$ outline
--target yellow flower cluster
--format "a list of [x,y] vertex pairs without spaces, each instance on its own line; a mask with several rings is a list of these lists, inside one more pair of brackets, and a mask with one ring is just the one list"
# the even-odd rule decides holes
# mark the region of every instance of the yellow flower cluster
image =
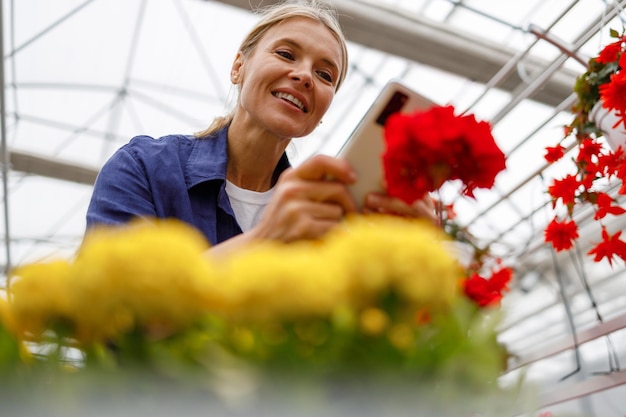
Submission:
[[[84,343],[103,341],[140,327],[162,327],[176,331],[209,314],[238,322],[265,323],[296,320],[300,318],[331,317],[341,321],[341,311],[354,309],[361,312],[360,321],[365,332],[375,333],[385,327],[390,319],[378,304],[384,295],[392,294],[413,313],[422,308],[436,308],[450,305],[458,294],[459,266],[442,245],[444,235],[429,224],[386,216],[356,216],[320,241],[285,244],[266,242],[253,245],[228,258],[217,260],[207,256],[208,243],[193,229],[175,220],[138,223],[122,228],[96,230],[88,236],[74,259],[27,265],[16,269],[10,290],[12,295],[10,307],[20,334],[39,335],[48,329],[65,326],[70,336]],[[402,340],[402,332],[398,330],[397,339]]]
[[224,283],[221,289],[229,315],[256,320],[267,318],[272,320],[315,315],[329,316],[341,305],[359,309],[377,305],[381,295],[393,291],[406,305],[417,308],[424,306],[434,307],[449,305],[458,292],[459,266],[442,245],[443,235],[429,224],[387,216],[357,216],[347,220],[345,225],[326,236],[322,242],[300,242],[288,244],[268,243],[254,247],[223,262]]
[[99,229],[89,235],[73,261],[58,260],[46,263],[35,263],[18,268],[12,273],[15,277],[10,289],[12,296],[11,305],[20,333],[38,336],[47,329],[68,325],[72,336],[83,342],[99,341],[108,339],[137,327],[163,327],[175,330],[191,323],[211,305],[211,286],[216,283],[211,265],[202,255],[209,246],[200,234],[182,223],[170,221],[152,224],[144,222],[131,225],[127,228]]

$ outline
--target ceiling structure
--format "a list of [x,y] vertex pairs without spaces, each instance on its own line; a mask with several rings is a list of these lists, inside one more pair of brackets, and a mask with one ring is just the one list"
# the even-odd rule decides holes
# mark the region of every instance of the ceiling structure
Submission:
[[[453,187],[443,194],[457,203],[460,221],[517,271],[511,293],[504,299],[505,319],[500,338],[513,354],[510,377],[523,370],[541,386],[555,386],[571,394],[548,393],[545,402],[568,412],[595,415],[626,415],[626,410],[618,399],[624,392],[625,375],[618,364],[626,362],[626,275],[623,264],[592,263],[584,256],[599,230],[590,211],[579,212],[583,237],[577,251],[555,254],[543,243],[543,229],[549,217],[549,201],[545,192],[548,180],[566,169],[566,164],[548,166],[543,159],[543,148],[557,144],[575,98],[571,89],[587,58],[594,55],[608,40],[608,28],[621,28],[625,1],[583,0],[544,0],[517,2],[490,0],[334,0],[349,44],[351,63],[348,77],[318,131],[295,142],[290,154],[294,165],[314,153],[335,154],[384,84],[391,78],[399,78],[433,101],[473,113],[492,124],[496,140],[507,156],[507,170],[499,176],[493,190],[477,193],[476,202],[459,199]],[[227,111],[234,94],[229,85],[229,68],[239,42],[256,18],[250,9],[275,3],[261,0],[2,0],[4,93],[2,97],[4,250],[0,260],[5,268],[51,256],[71,254],[80,244],[91,187],[99,169],[113,151],[137,134],[159,135],[201,131],[213,117]],[[583,384],[588,387],[581,400],[565,400]],[[623,218],[607,225],[614,230],[626,229]]]

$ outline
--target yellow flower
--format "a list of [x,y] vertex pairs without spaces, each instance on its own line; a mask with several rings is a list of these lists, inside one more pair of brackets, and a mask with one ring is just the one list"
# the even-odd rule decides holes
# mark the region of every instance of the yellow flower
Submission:
[[209,245],[197,231],[184,223],[172,220],[153,223],[141,222],[122,228],[96,230],[86,237],[73,265],[73,283],[70,293],[78,337],[86,340],[107,338],[129,330],[135,326],[162,326],[176,328],[187,326],[200,315],[211,309],[211,287],[217,284],[210,263],[204,254]]
[[[97,342],[116,337],[137,328],[158,329],[160,333],[176,332],[192,324],[208,313],[214,313],[239,325],[295,322],[320,317],[336,328],[349,328],[359,324],[369,334],[379,334],[387,328],[392,317],[414,324],[414,314],[419,308],[445,306],[453,302],[457,293],[458,265],[442,246],[443,233],[425,223],[387,216],[359,216],[347,219],[344,226],[319,241],[287,243],[265,242],[252,245],[219,262],[205,255],[208,245],[199,232],[184,223],[172,220],[134,223],[125,227],[97,229],[88,235],[73,262],[59,261],[29,265],[18,269],[12,291],[15,298],[14,309],[22,330],[37,334],[63,320],[71,324],[72,336],[83,343]],[[398,310],[391,315],[378,304],[385,295],[391,293],[397,298]],[[325,340],[324,332],[302,332],[308,340]],[[337,315],[340,310],[350,314]]]
[[368,308],[361,312],[360,321],[362,329],[365,334],[372,335],[378,335],[384,332],[389,324],[389,318],[387,314],[382,310],[378,308]]
[[62,320],[67,322],[78,340],[89,343],[108,339],[137,327],[166,327],[174,330],[187,326],[220,303],[213,288],[219,283],[211,264],[205,255],[208,244],[199,232],[178,220],[133,223],[126,227],[104,228],[95,230],[87,236],[74,261],[57,261],[27,265],[16,269],[11,290],[13,298],[12,308],[20,331],[38,334]]
[[461,271],[456,260],[447,252],[442,243],[446,238],[442,232],[428,223],[389,216],[376,216],[360,216],[348,219],[344,228],[329,236],[326,249],[330,263],[345,263],[349,269],[355,300],[366,300],[389,289],[396,291],[399,296],[416,305],[449,305],[458,294],[457,282]]
[[399,350],[407,350],[413,347],[415,340],[414,332],[411,326],[404,323],[400,323],[392,326],[389,332],[388,337],[392,345]]
[[255,336],[253,332],[248,329],[244,327],[234,327],[230,335],[231,341],[237,350],[243,352],[249,352],[253,350],[255,345]]
[[69,293],[71,269],[71,264],[65,260],[54,260],[48,262],[36,263],[16,268],[11,272],[12,278],[10,290],[11,296],[10,308],[15,322],[15,328],[18,333],[30,337],[38,338],[46,330],[52,326],[60,324],[64,319],[72,316],[69,298]]
[[267,242],[245,249],[236,255],[227,259],[220,265],[223,281],[216,290],[226,306],[223,313],[233,318],[253,318],[257,321],[288,319],[312,315],[321,315],[328,316],[333,309],[345,299],[346,283],[341,270],[341,266],[328,263],[318,245],[308,242],[285,244]]

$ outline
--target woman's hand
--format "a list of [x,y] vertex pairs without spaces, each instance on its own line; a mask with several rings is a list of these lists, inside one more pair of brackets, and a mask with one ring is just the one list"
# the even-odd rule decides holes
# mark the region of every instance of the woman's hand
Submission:
[[250,235],[258,239],[270,239],[288,242],[303,239],[314,239],[322,236],[341,221],[347,213],[356,211],[356,205],[346,186],[356,181],[356,176],[349,164],[343,160],[323,155],[317,155],[302,163],[299,167],[285,171],[280,177],[275,187],[274,195],[266,208],[262,219],[256,227],[249,231]]
[[374,192],[367,195],[362,211],[365,213],[380,213],[391,214],[408,217],[424,218],[430,221],[435,225],[439,225],[439,220],[436,214],[435,204],[431,197],[427,196],[420,200],[418,200],[412,204],[408,204],[397,198],[391,197],[383,193],[378,193]]

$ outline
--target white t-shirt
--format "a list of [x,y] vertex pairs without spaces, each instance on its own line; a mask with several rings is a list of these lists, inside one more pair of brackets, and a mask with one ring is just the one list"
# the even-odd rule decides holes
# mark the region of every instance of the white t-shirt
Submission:
[[243,232],[247,231],[256,225],[260,220],[266,206],[270,200],[273,192],[273,188],[264,192],[257,192],[240,188],[227,180],[225,188],[237,221]]

